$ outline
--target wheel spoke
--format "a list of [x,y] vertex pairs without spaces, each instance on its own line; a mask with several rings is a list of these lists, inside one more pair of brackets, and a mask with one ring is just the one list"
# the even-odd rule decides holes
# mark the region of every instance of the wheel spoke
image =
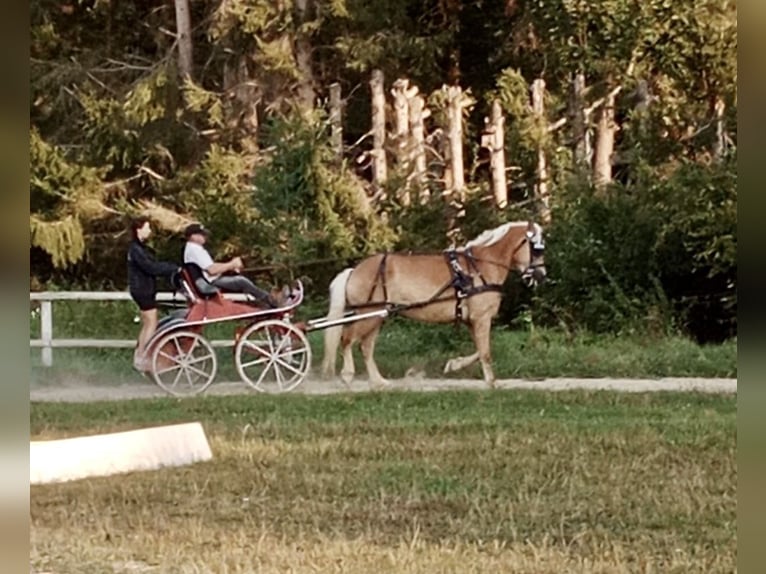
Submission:
[[158,354],[176,364],[180,363],[179,362],[179,356],[177,355],[171,355],[161,350],[160,350]]
[[212,356],[212,354],[207,354],[205,355],[200,357],[196,357],[193,359],[188,361],[187,364],[190,365],[196,364],[200,362],[209,360]]
[[[275,359],[278,364],[291,371],[296,374],[302,374],[302,370],[287,362],[282,358],[284,356],[280,356]],[[290,353],[290,356],[293,357],[299,354],[304,354],[305,352],[303,349],[298,351],[294,351]]]
[[194,383],[191,378],[190,374],[190,370],[187,366],[187,368],[183,369],[189,388],[193,388],[194,384]]
[[264,342],[260,341],[257,343],[246,341],[243,344],[243,349],[246,348],[249,350],[257,352],[263,355],[268,355],[268,351],[263,348]]
[[175,364],[171,366],[161,370],[156,371],[156,374],[160,375],[177,369],[181,369],[181,365],[177,364]]
[[261,373],[256,383],[255,384],[256,387],[260,386],[265,376],[266,375],[273,364],[273,359],[270,358],[267,365],[266,366]]
[[244,368],[256,365],[262,364],[269,361],[271,359],[267,356],[265,356],[246,363],[241,363],[241,366]]
[[181,377],[181,374],[185,372],[185,368],[184,370],[183,367],[179,366],[178,372],[175,377],[171,386],[174,387],[177,385]]
[[275,361],[273,367],[274,365],[275,376],[276,374],[277,385],[280,391],[284,389],[282,373],[279,364]]
[[185,354],[182,349],[180,345],[179,338],[174,338],[173,341],[177,350],[177,357],[182,358]]
[[192,371],[196,373],[201,377],[206,380],[210,375],[210,373],[204,371],[198,368],[191,365],[187,365],[187,370]]
[[187,351],[187,356],[192,356],[194,355],[194,351],[199,343],[199,339],[194,337],[192,345],[188,352]]

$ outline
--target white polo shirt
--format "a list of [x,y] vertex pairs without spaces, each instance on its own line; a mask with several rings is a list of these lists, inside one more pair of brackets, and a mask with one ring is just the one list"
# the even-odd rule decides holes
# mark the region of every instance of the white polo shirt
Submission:
[[214,262],[214,261],[208,252],[203,246],[187,240],[184,250],[184,263],[195,263],[202,269],[205,277],[209,281],[213,281],[219,277],[219,275],[211,275],[206,271]]

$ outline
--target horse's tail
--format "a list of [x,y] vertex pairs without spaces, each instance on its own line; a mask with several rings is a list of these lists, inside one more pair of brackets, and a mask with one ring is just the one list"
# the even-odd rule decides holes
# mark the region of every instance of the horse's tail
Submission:
[[[332,320],[341,318],[345,310],[346,300],[346,287],[350,276],[354,269],[348,268],[338,274],[333,280],[330,285],[330,304],[327,316],[327,319]],[[324,356],[322,366],[322,373],[327,378],[334,376],[337,350],[342,334],[343,326],[339,325],[325,329],[325,333]]]

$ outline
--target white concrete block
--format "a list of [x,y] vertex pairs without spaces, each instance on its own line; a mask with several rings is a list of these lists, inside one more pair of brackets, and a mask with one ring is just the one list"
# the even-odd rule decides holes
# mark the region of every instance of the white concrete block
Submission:
[[202,424],[195,422],[115,433],[30,443],[30,484],[40,484],[69,481],[88,477],[107,476],[134,471],[153,470],[165,467],[185,465],[212,459],[212,454]]

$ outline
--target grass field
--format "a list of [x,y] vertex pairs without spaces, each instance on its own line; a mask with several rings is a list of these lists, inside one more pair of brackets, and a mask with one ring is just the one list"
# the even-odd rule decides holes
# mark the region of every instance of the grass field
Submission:
[[35,570],[58,573],[143,572],[193,573],[302,572],[396,573],[729,572],[736,572],[736,396],[674,394],[488,392],[392,393],[314,397],[288,396],[209,397],[84,404],[31,404],[31,438],[46,439],[197,420],[205,425],[215,460],[189,467],[31,488],[31,564]]

